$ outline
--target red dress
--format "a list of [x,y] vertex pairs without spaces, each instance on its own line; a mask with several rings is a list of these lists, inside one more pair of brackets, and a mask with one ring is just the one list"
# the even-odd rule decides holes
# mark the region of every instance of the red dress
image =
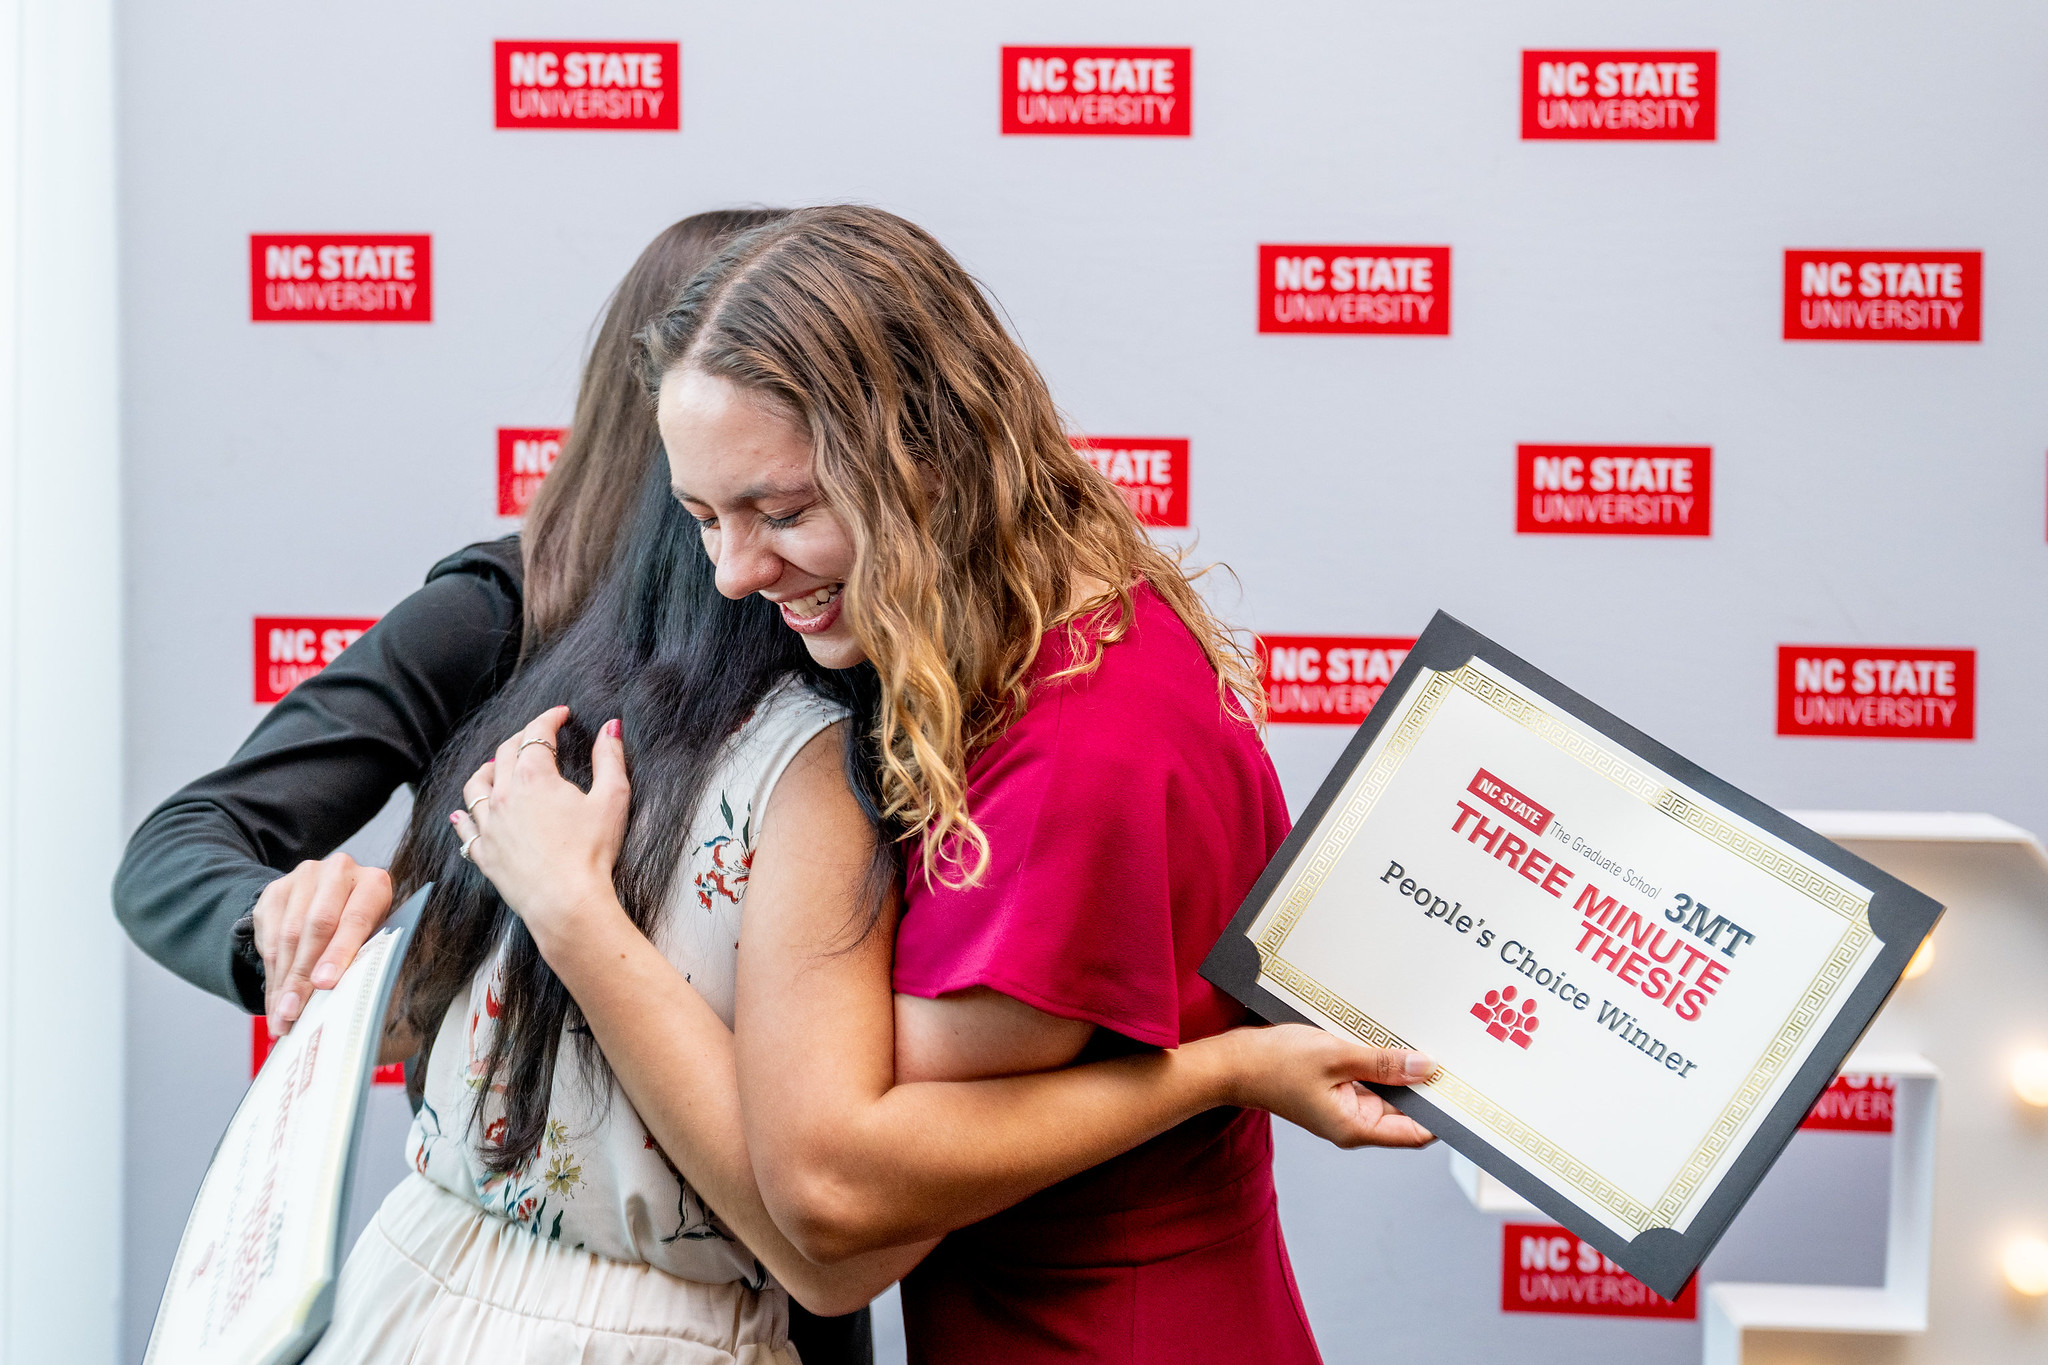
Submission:
[[[991,865],[980,886],[956,891],[927,881],[913,864],[895,958],[895,989],[926,998],[984,985],[1050,1013],[1100,1026],[1086,1057],[1195,1040],[1243,1022],[1245,1009],[1199,976],[1197,968],[1290,828],[1277,777],[1253,729],[1222,714],[1214,674],[1189,631],[1151,587],[1139,586],[1131,628],[1089,674],[1033,688],[1027,710],[969,769],[969,808],[990,840]],[[902,1285],[910,1363],[1089,1361],[1128,1365],[1320,1361],[1292,1275],[1275,1208],[1268,1115],[1218,1108],[944,1240]],[[1064,628],[1047,634],[1034,676],[1056,673],[1070,659]]]

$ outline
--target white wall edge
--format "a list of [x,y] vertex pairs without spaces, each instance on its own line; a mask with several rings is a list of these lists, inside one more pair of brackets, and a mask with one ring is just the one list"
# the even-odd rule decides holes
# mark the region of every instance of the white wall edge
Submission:
[[122,844],[122,530],[112,0],[3,0],[0,12],[0,206],[0,301],[0,483],[6,542],[0,546],[0,1002],[0,1360],[112,1362],[118,1356],[122,1221],[124,1033],[122,937],[111,913],[107,887]]

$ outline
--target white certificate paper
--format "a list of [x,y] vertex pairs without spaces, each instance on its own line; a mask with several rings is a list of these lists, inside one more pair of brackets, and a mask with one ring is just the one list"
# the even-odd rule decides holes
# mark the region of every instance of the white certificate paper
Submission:
[[[1438,616],[1210,960],[1209,975],[1271,1018],[1299,1018],[1377,1046],[1421,1048],[1440,1065],[1426,1083],[1387,1092],[1393,1101],[1668,1297],[1674,1297],[1862,1031],[1940,907],[1672,754],[1459,624]],[[1889,938],[1872,926],[1880,891]]]
[[407,930],[385,929],[365,944],[333,990],[316,992],[293,1030],[275,1045],[232,1118],[200,1187],[166,1285],[144,1365],[281,1365],[299,1360],[311,1349],[330,1319],[342,1218],[360,1119]]

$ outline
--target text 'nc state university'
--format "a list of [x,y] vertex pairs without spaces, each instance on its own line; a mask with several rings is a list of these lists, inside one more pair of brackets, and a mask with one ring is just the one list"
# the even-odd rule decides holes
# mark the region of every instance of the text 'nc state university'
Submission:
[[1001,132],[1006,135],[1097,135],[1188,137],[1192,131],[1192,49],[1186,48],[1011,46],[1001,49]]
[[1264,333],[1448,335],[1450,328],[1450,248],[1446,246],[1320,245],[1261,244],[1259,261],[1261,301],[1258,330]]
[[250,238],[251,321],[428,322],[432,320],[431,237],[423,234],[252,234]]
[[1708,536],[1711,532],[1712,450],[1704,446],[1519,445],[1517,452],[1516,529],[1521,534],[1668,536]]
[[1710,141],[1716,138],[1717,53],[1708,51],[1529,51],[1523,53],[1522,94],[1522,137],[1527,140],[1619,141]]

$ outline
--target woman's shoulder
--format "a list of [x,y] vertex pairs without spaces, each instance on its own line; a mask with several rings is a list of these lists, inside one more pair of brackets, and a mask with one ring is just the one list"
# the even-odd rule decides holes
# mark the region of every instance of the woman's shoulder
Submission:
[[845,707],[820,695],[797,677],[783,679],[766,693],[736,733],[708,779],[695,819],[693,837],[717,842],[721,834],[735,837],[748,849],[777,784],[790,763],[814,738],[849,714]]
[[523,562],[522,538],[517,531],[497,539],[473,543],[437,561],[429,570],[425,580],[428,585],[450,575],[463,575],[481,580],[516,602],[523,600]]
[[516,657],[523,620],[523,575],[517,534],[494,541],[474,543],[434,563],[421,586],[391,607],[365,637],[381,649],[397,648],[403,657],[443,658],[458,671],[471,664],[490,674],[499,674],[505,653]]
[[1114,632],[1114,637],[1099,645],[1099,659],[1083,672],[1061,676],[1077,651],[1074,637],[1063,628],[1055,628],[1039,670],[1045,699],[1079,702],[1085,713],[1101,724],[1118,724],[1127,719],[1150,726],[1186,718],[1192,712],[1221,711],[1217,674],[1195,636],[1177,612],[1149,582],[1142,581],[1131,590],[1131,608],[1116,632],[1114,604],[1081,625],[1084,640],[1089,630]]
[[458,719],[502,686],[518,660],[523,624],[523,599],[517,536],[469,546],[435,563],[423,584],[394,606],[329,668],[338,684],[360,671],[393,678],[395,685],[420,687],[451,708],[451,719]]
[[743,733],[762,734],[800,731],[806,737],[848,716],[850,712],[845,705],[821,694],[798,676],[782,678],[771,688],[743,725]]
[[1042,797],[1079,802],[1136,801],[1143,792],[1160,799],[1186,781],[1233,790],[1264,787],[1270,767],[1258,729],[1224,690],[1199,641],[1171,605],[1147,583],[1133,590],[1132,610],[1120,635],[1101,646],[1099,659],[1088,670],[1060,678],[1058,657],[1051,659],[1027,699],[1025,710],[977,760],[972,774],[984,788],[994,781],[1035,783]]
[[728,748],[721,777],[728,785],[759,783],[765,795],[789,760],[819,733],[850,715],[846,707],[824,696],[797,677],[787,677],[771,687],[742,724]]

